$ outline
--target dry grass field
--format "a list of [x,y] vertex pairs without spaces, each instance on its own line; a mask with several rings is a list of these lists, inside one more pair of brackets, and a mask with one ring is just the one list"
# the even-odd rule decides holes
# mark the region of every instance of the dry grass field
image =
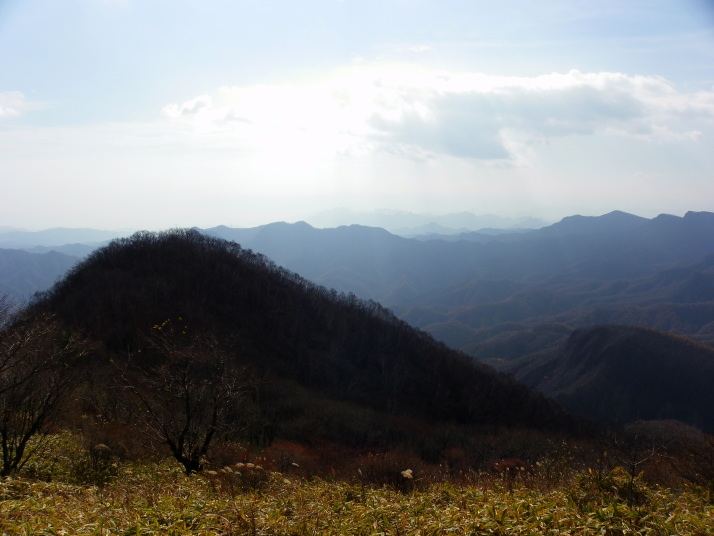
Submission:
[[52,448],[63,447],[62,453],[49,451],[26,467],[22,476],[0,480],[0,535],[285,535],[531,535],[695,535],[714,534],[714,503],[703,490],[685,486],[674,490],[648,484],[637,478],[633,482],[621,468],[600,475],[590,472],[555,475],[550,471],[540,471],[507,481],[491,474],[464,474],[459,480],[421,482],[418,472],[412,471],[401,486],[378,486],[327,478],[305,478],[240,464],[186,477],[175,461],[135,463],[88,456],[65,437]]

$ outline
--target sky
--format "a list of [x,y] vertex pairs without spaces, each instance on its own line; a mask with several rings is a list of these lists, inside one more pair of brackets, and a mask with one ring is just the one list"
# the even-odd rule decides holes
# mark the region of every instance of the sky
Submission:
[[714,209],[714,0],[643,0],[583,2],[560,0],[486,2],[471,0],[0,0],[0,226],[40,229],[55,227],[156,230],[174,227],[251,226],[277,221],[297,221],[336,207],[365,212],[380,209],[439,214],[467,211],[509,217],[531,216],[553,221],[572,214],[597,215],[618,209],[645,217]]

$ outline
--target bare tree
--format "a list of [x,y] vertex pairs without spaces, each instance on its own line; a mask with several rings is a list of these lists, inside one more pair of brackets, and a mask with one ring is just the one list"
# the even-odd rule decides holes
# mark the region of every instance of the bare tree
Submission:
[[162,326],[154,326],[153,334],[145,339],[147,347],[130,359],[122,375],[122,386],[133,394],[138,410],[136,418],[152,439],[167,445],[175,459],[182,464],[187,475],[203,469],[211,442],[219,435],[229,437],[240,432],[245,425],[243,406],[256,384],[242,367],[237,366],[230,353],[220,346],[215,338],[190,336],[177,322],[166,321]]
[[[77,377],[73,363],[88,351],[88,344],[66,330],[50,314],[28,312],[16,309],[7,298],[3,296],[0,300],[0,447],[2,454],[1,476],[7,476],[22,468],[41,445],[44,438],[47,424],[55,415]],[[30,448],[30,439],[37,437]]]
[[647,422],[639,421],[630,425],[623,430],[611,436],[611,449],[615,463],[627,473],[626,485],[622,490],[627,501],[631,505],[644,499],[642,490],[638,485],[638,481],[644,474],[645,467],[666,453],[667,447],[673,442],[670,434],[656,434],[647,428]]

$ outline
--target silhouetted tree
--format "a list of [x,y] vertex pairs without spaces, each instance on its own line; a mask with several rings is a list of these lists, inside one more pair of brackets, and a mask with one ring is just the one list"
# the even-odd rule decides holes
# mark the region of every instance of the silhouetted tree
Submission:
[[211,443],[218,436],[229,437],[242,431],[247,425],[243,406],[257,385],[244,368],[238,366],[228,350],[222,347],[216,339],[208,336],[191,336],[180,317],[176,322],[168,321],[154,327],[151,335],[145,337],[146,346],[129,360],[121,379],[122,386],[133,394],[140,423],[151,438],[166,445],[175,459],[182,464],[187,475],[203,469]]
[[[47,424],[53,417],[78,376],[72,364],[87,352],[88,344],[62,328],[52,316],[47,314],[30,315],[21,310],[15,310],[6,298],[0,298],[0,447],[2,451],[2,463],[0,475],[6,476],[20,469],[42,444]],[[30,445],[30,440],[36,436],[37,440]]]

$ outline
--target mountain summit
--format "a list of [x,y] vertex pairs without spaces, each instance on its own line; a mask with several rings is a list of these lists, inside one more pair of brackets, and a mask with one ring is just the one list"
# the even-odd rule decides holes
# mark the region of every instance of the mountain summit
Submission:
[[430,336],[407,325],[375,302],[368,302],[315,285],[238,245],[192,231],[174,231],[158,234],[143,232],[114,242],[90,255],[40,299],[35,306],[55,312],[64,322],[75,326],[102,343],[112,360],[136,351],[141,337],[166,320],[179,318],[194,333],[209,333],[234,354],[235,362],[249,367],[264,379],[260,405],[273,435],[306,441],[319,439],[364,444],[394,441],[394,422],[405,427],[406,419],[462,426],[512,427],[565,432],[578,426],[578,421],[551,401],[499,373],[433,340]]

